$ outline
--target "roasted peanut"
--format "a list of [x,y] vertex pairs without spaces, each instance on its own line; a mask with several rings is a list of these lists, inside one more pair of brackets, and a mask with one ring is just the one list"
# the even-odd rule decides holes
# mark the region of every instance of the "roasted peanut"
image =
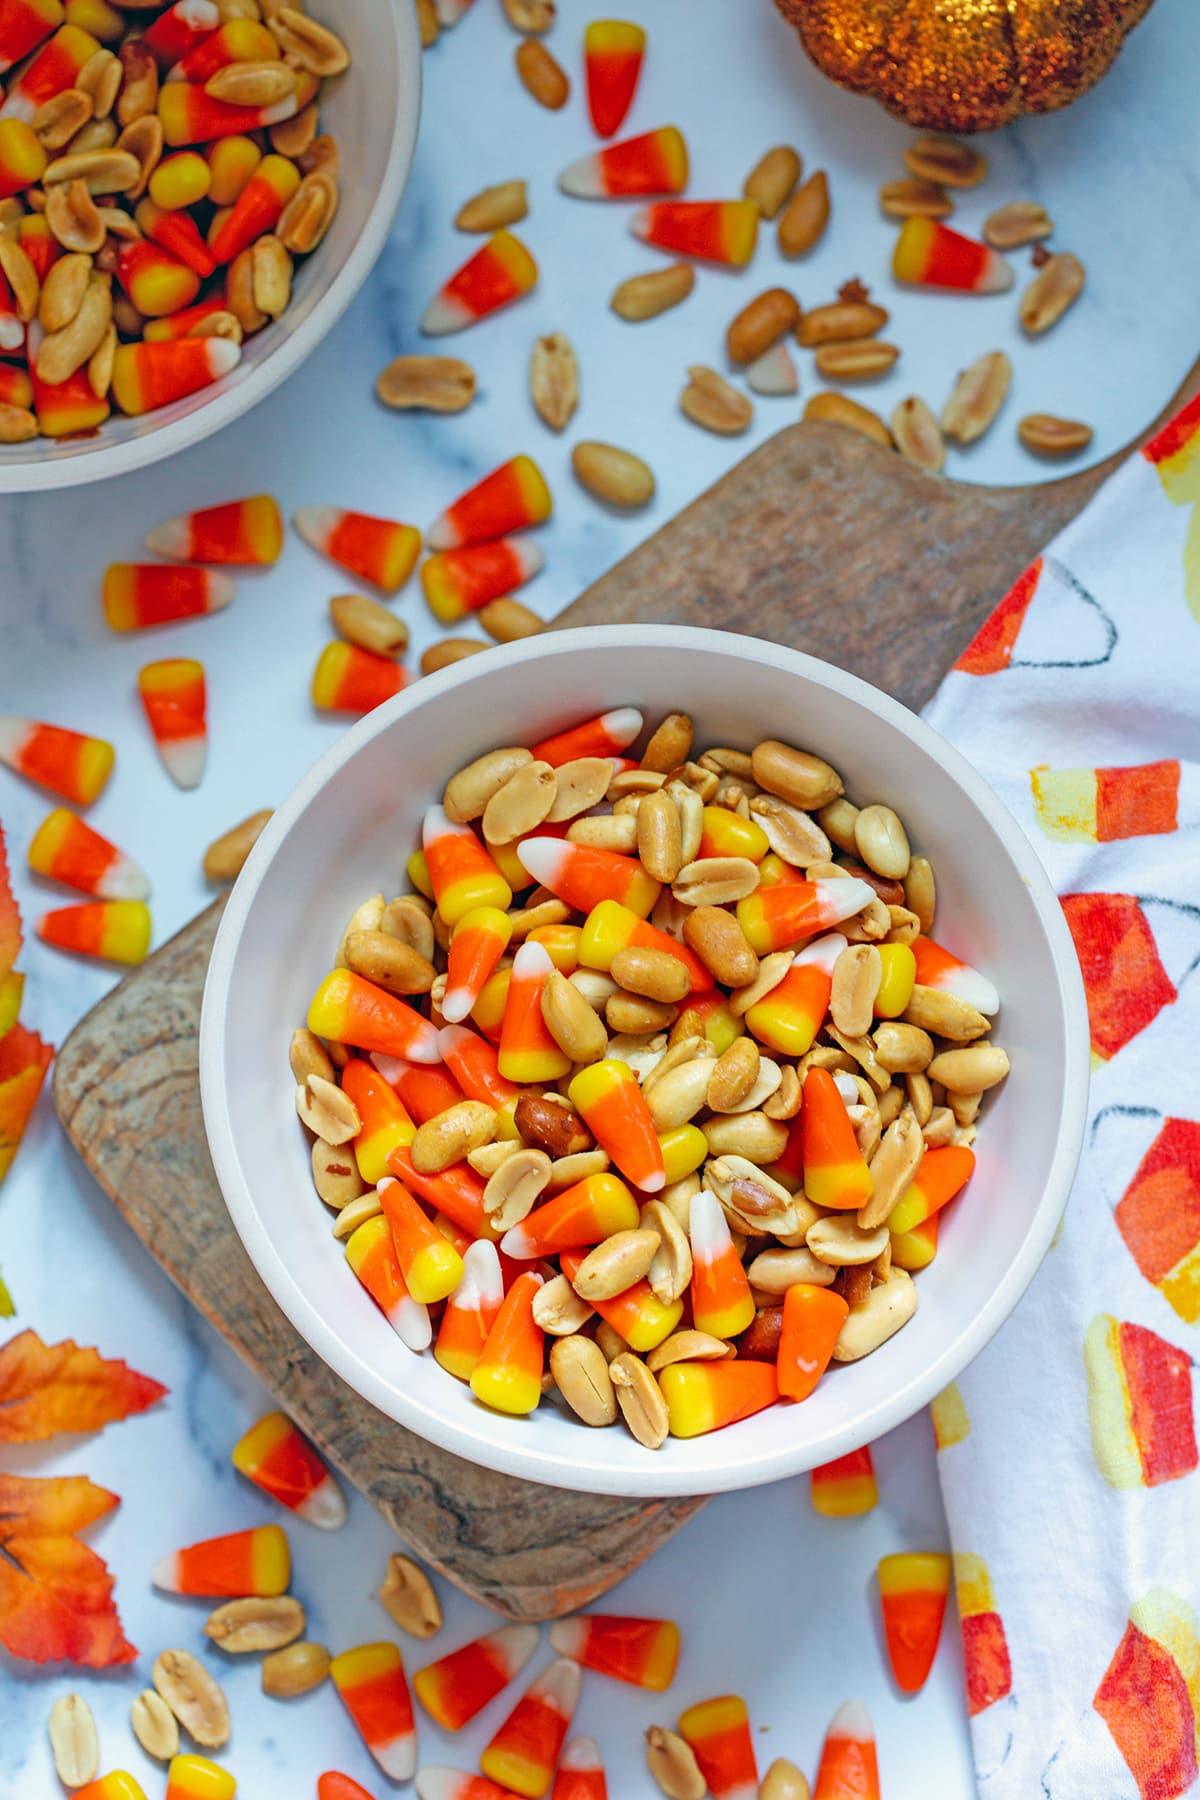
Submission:
[[489,845],[504,845],[533,832],[547,817],[557,793],[557,777],[554,768],[544,761],[530,761],[520,765],[489,799],[482,815],[482,827],[485,840]]
[[1011,364],[1005,352],[991,351],[982,356],[959,374],[952,392],[943,410],[940,423],[943,433],[965,445],[976,441],[994,421],[1006,398],[1011,381]]
[[887,448],[892,448],[892,441],[887,427],[881,418],[869,409],[843,395],[828,390],[812,396],[807,402],[802,416],[804,420],[811,420],[841,424],[870,438]]
[[658,1726],[651,1726],[646,1733],[646,1758],[649,1771],[667,1800],[703,1800],[709,1789],[691,1748],[677,1732]]
[[293,1596],[284,1595],[274,1598],[243,1598],[230,1600],[214,1610],[204,1626],[205,1635],[223,1650],[231,1654],[257,1653],[281,1648],[299,1638],[304,1630],[306,1621],[303,1607]]
[[615,1423],[618,1409],[609,1362],[597,1342],[576,1334],[556,1338],[549,1352],[550,1368],[558,1388],[568,1406],[586,1424],[598,1428]]
[[690,986],[687,968],[679,958],[663,950],[632,946],[618,952],[612,959],[611,973],[622,987],[656,1001],[675,1002],[683,999]]
[[914,987],[903,1017],[903,1023],[916,1026],[934,1036],[945,1038],[956,1044],[966,1044],[990,1031],[990,1020],[972,1006],[943,990],[918,985]]
[[656,1380],[642,1360],[631,1352],[623,1351],[609,1365],[608,1371],[623,1418],[632,1435],[646,1448],[659,1449],[665,1441],[668,1433],[668,1413],[666,1403]]
[[479,1101],[464,1100],[451,1105],[419,1126],[410,1147],[414,1167],[421,1173],[437,1173],[465,1157],[469,1151],[491,1141],[495,1135],[497,1116],[493,1108]]
[[1019,200],[1005,204],[988,215],[983,224],[982,235],[988,244],[999,250],[1011,250],[1050,236],[1054,230],[1053,223],[1042,206],[1036,202]]
[[379,1601],[392,1620],[401,1630],[419,1639],[430,1638],[441,1629],[443,1618],[441,1605],[429,1576],[421,1566],[403,1554],[393,1553],[389,1558],[384,1578],[378,1593]]
[[949,1094],[968,1094],[986,1091],[1007,1077],[1010,1065],[1007,1053],[995,1044],[975,1044],[941,1052],[929,1063],[927,1071],[930,1081],[942,1084]]
[[976,186],[984,180],[988,171],[988,161],[978,150],[954,140],[926,135],[904,151],[904,161],[914,177],[954,188],[968,188]]
[[750,858],[735,856],[719,856],[699,859],[682,866],[672,884],[672,892],[676,899],[689,906],[718,906],[736,901],[754,892],[758,885],[758,869]]
[[526,1093],[520,1097],[514,1112],[514,1122],[525,1143],[543,1150],[554,1160],[591,1150],[594,1141],[579,1115],[571,1107]]
[[830,765],[812,754],[799,751],[781,741],[768,739],[760,742],[751,754],[754,778],[761,787],[807,812],[824,807],[843,792],[841,777]]
[[608,1042],[607,1033],[597,1014],[580,993],[560,971],[556,969],[547,977],[542,991],[541,1010],[547,1028],[559,1047],[575,1063],[583,1064],[600,1060],[605,1054]]
[[826,379],[834,381],[873,379],[887,372],[898,359],[900,352],[897,346],[872,339],[863,338],[842,343],[832,342],[821,345],[815,352],[814,362],[818,373]]
[[909,396],[898,404],[890,418],[891,433],[897,449],[908,461],[930,473],[940,473],[945,463],[945,445],[939,425],[925,402],[916,396]]
[[331,1657],[325,1646],[310,1642],[300,1642],[271,1653],[264,1658],[261,1671],[261,1682],[263,1694],[278,1698],[292,1698],[311,1691],[327,1678]]
[[879,195],[882,210],[889,216],[902,219],[915,216],[942,218],[950,216],[954,210],[954,202],[936,182],[917,178],[899,178],[884,184]]
[[657,316],[682,302],[692,292],[695,282],[695,271],[690,263],[678,262],[665,268],[628,278],[614,290],[609,303],[612,310],[628,322],[641,322]]
[[927,934],[932,931],[936,908],[936,890],[933,869],[928,859],[922,856],[911,857],[908,873],[904,881],[905,905],[915,913],[919,920],[922,932]]
[[1075,255],[1060,252],[1051,256],[1038,272],[1022,296],[1018,310],[1020,321],[1025,331],[1032,335],[1039,335],[1057,322],[1075,301],[1083,290],[1086,280],[1084,267]]
[[132,1702],[130,1714],[131,1728],[136,1739],[146,1753],[157,1760],[167,1762],[178,1753],[180,1740],[178,1722],[162,1697],[152,1689],[145,1689]]
[[763,219],[774,220],[793,191],[801,173],[801,158],[791,146],[777,146],[765,152],[743,183],[743,196],[754,201]]
[[[579,406],[579,369],[575,350],[564,332],[553,332],[535,340],[530,362],[529,389],[534,408],[543,422],[556,432],[564,429]],[[576,467],[577,476],[587,485],[586,477]]]
[[824,170],[817,170],[792,195],[780,217],[776,233],[779,252],[788,259],[804,255],[814,247],[826,229],[830,214],[828,179]]
[[532,1305],[532,1317],[544,1332],[556,1337],[563,1337],[579,1332],[593,1315],[594,1308],[579,1296],[564,1275],[559,1274],[544,1282],[534,1295]]
[[50,1712],[48,1728],[55,1769],[60,1781],[68,1788],[79,1788],[93,1781],[99,1766],[99,1745],[94,1719],[87,1701],[78,1693],[69,1693],[55,1702]]
[[684,941],[717,980],[731,987],[744,987],[755,980],[759,970],[759,961],[735,916],[717,905],[699,905],[686,915],[683,927]]
[[689,380],[680,397],[680,406],[687,417],[703,428],[721,435],[737,435],[747,429],[753,417],[752,403],[713,369],[700,365],[693,365],[688,368]]
[[574,445],[571,454],[572,466],[578,480],[594,497],[609,505],[625,508],[635,508],[647,504],[654,496],[656,483],[653,472],[643,460],[632,452],[612,445],[595,441],[585,441]]
[[452,413],[463,411],[476,396],[476,376],[470,365],[456,358],[439,356],[403,355],[392,360],[379,375],[375,389],[378,398],[390,408]]
[[885,309],[871,302],[845,300],[818,306],[802,313],[796,327],[796,339],[802,347],[815,349],[824,345],[872,338],[889,322],[889,314]]
[[570,84],[565,72],[543,44],[533,39],[526,39],[516,48],[515,61],[518,76],[526,90],[541,105],[551,110],[560,110],[569,96]]
[[1018,435],[1022,444],[1035,454],[1051,457],[1074,455],[1088,447],[1093,439],[1093,429],[1084,422],[1065,419],[1051,414],[1038,413],[1026,415],[1018,422]]
[[230,1730],[228,1705],[224,1693],[196,1657],[186,1650],[172,1649],[161,1653],[153,1665],[152,1677],[154,1688],[195,1743],[204,1749],[219,1749],[228,1741]]
[[479,609],[476,615],[484,630],[497,642],[507,643],[540,633],[544,628],[542,619],[527,606],[509,595],[489,602]]
[[527,185],[525,181],[514,179],[486,187],[462,204],[454,219],[455,226],[462,231],[490,233],[523,220],[528,214]]
[[357,1109],[350,1097],[332,1082],[319,1075],[309,1075],[296,1088],[296,1110],[303,1123],[321,1139],[333,1146],[344,1144],[357,1135],[361,1127],[361,1120]]
[[746,364],[754,361],[794,327],[799,316],[799,306],[794,295],[784,288],[778,287],[766,290],[745,306],[730,323],[726,333],[726,348],[730,361],[736,364]]
[[916,1285],[907,1273],[892,1266],[886,1282],[870,1288],[860,1303],[853,1305],[835,1344],[833,1360],[845,1362],[858,1360],[877,1348],[906,1324],[917,1309],[918,1296]]

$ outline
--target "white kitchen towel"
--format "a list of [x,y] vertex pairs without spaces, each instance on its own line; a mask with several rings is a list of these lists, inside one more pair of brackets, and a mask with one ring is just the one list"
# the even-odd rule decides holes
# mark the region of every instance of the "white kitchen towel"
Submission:
[[989,779],[1038,847],[1065,909],[1085,977],[1094,1075],[1082,1162],[1060,1233],[1022,1304],[994,1341],[933,1407],[939,1469],[953,1545],[979,1787],[986,1800],[1167,1800],[1199,1789],[1197,1747],[1200,1724],[1200,1480],[1193,1412],[1193,1369],[1200,1327],[1200,776],[1200,398],[1123,467],[1012,588],[948,676],[926,715]]

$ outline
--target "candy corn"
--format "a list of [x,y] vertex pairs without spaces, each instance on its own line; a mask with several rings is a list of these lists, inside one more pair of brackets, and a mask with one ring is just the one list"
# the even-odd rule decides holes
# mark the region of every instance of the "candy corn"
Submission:
[[147,321],[143,334],[144,342],[168,342],[193,335],[194,329],[213,315],[226,311],[224,294],[215,293],[191,306],[165,318]]
[[412,526],[352,511],[325,506],[300,507],[293,517],[293,523],[307,543],[350,572],[391,594],[399,589],[414,568],[420,547],[420,533]]
[[378,655],[340,639],[328,643],[319,656],[312,678],[311,693],[313,704],[319,711],[365,713],[391,699],[405,687],[407,678],[405,669],[391,658]]
[[566,729],[535,744],[531,752],[534,759],[548,762],[556,768],[567,762],[590,756],[617,756],[631,745],[640,733],[644,722],[642,713],[634,707],[620,707]]
[[832,1076],[825,1069],[811,1068],[805,1074],[801,1115],[801,1138],[805,1195],[817,1206],[842,1210],[857,1210],[873,1195],[874,1184],[858,1146],[846,1107]]
[[543,553],[535,543],[523,537],[508,537],[433,554],[421,565],[420,576],[426,599],[436,618],[444,624],[453,623],[532,579],[543,568]]
[[28,850],[29,867],[36,873],[102,900],[144,901],[149,897],[150,883],[141,866],[66,808],[57,808],[48,815],[36,832]]
[[485,985],[470,1016],[473,1023],[488,1040],[498,1046],[500,1039],[503,1019],[511,977],[511,968],[501,968],[494,972]]
[[[543,1366],[543,1333],[532,1316],[532,1299],[544,1281],[540,1274],[529,1270],[516,1278],[506,1295],[470,1377],[470,1387],[477,1398],[500,1411],[519,1416],[533,1412],[540,1403]],[[486,1757],[480,1761],[486,1772],[498,1773],[487,1768]]]
[[419,1125],[464,1097],[457,1083],[445,1067],[413,1064],[379,1053],[373,1053],[370,1059],[373,1065],[395,1089],[411,1118]]
[[251,177],[263,153],[254,139],[245,135],[233,134],[218,139],[208,145],[203,154],[210,170],[209,200],[214,206],[223,207],[234,203]]
[[497,1235],[483,1206],[484,1181],[464,1160],[436,1174],[424,1174],[416,1170],[409,1148],[401,1148],[390,1153],[388,1160],[390,1170],[411,1192],[435,1207],[473,1238],[495,1239]]
[[165,316],[191,304],[199,291],[200,276],[160,245],[143,238],[123,242],[117,256],[116,278],[140,313],[148,317]]
[[877,946],[882,966],[881,982],[874,1003],[875,1017],[882,1019],[898,1018],[908,1007],[916,979],[916,962],[912,948],[907,944],[885,943]]
[[172,1759],[167,1772],[167,1787],[165,1800],[233,1800],[237,1790],[237,1782],[231,1773],[209,1759],[198,1755],[180,1754]]
[[422,1209],[399,1181],[387,1175],[377,1185],[384,1216],[389,1224],[405,1284],[415,1300],[426,1305],[445,1299],[458,1285],[463,1276],[463,1260],[453,1246],[436,1228]]
[[527,455],[517,455],[494,470],[466,492],[435,520],[425,536],[430,550],[441,551],[496,539],[545,521],[552,511],[552,496],[538,465]]
[[450,1072],[465,1095],[501,1110],[508,1109],[510,1113],[519,1095],[519,1088],[500,1072],[498,1051],[476,1032],[462,1025],[448,1025],[439,1030],[439,1047]]
[[264,566],[276,563],[283,545],[283,524],[277,500],[268,495],[259,495],[206,508],[167,521],[148,532],[145,545],[152,554],[188,562]]
[[510,232],[502,230],[496,232],[444,285],[427,306],[420,322],[420,330],[427,335],[444,335],[461,330],[498,310],[533,288],[538,278],[537,264],[525,246]]
[[[689,948],[615,900],[603,900],[589,912],[579,937],[577,949],[579,963],[584,967],[608,972],[618,951],[632,946],[658,949],[682,961],[690,974],[693,996],[702,996],[713,987],[713,977]],[[633,859],[613,857],[620,864]],[[699,1002],[689,999],[689,1005]]]
[[881,1800],[873,1725],[865,1707],[860,1701],[848,1701],[839,1708],[827,1730],[813,1792],[813,1800]]
[[441,1061],[436,1029],[409,1005],[345,968],[333,971],[320,985],[309,1008],[307,1024],[317,1035],[369,1051],[378,1051],[422,1064]]
[[133,965],[141,963],[147,954],[151,933],[151,917],[142,901],[95,901],[48,911],[36,922],[35,931],[42,941],[77,954]]
[[924,1686],[935,1656],[943,1622],[951,1578],[951,1563],[948,1554],[931,1552],[909,1553],[887,1555],[878,1562],[878,1577],[885,1641],[895,1681],[903,1693],[916,1693]]
[[73,1800],[146,1800],[145,1791],[139,1782],[127,1771],[115,1770],[82,1788],[74,1790]]
[[399,1649],[391,1643],[377,1643],[346,1651],[332,1659],[329,1674],[341,1699],[372,1757],[390,1780],[401,1782],[410,1780],[415,1772],[417,1747],[412,1706]]
[[811,1499],[814,1510],[826,1517],[848,1517],[859,1516],[872,1510],[878,1502],[878,1489],[869,1445],[813,1469],[811,1479]]
[[173,403],[212,384],[231,372],[241,359],[241,346],[226,339],[213,337],[162,342],[143,342],[118,345],[114,360],[112,394],[125,413],[135,417]]
[[893,1234],[903,1235],[911,1232],[936,1213],[959,1193],[974,1171],[975,1159],[973,1151],[967,1147],[950,1145],[927,1150],[910,1185],[888,1217],[888,1227]]
[[928,1266],[936,1256],[939,1227],[939,1214],[934,1214],[919,1225],[904,1233],[891,1232],[889,1241],[892,1261],[895,1266],[910,1272],[914,1272]]
[[638,1206],[626,1183],[613,1175],[603,1173],[585,1177],[530,1212],[521,1223],[509,1229],[500,1242],[505,1255],[522,1261],[561,1251],[596,1245],[618,1231],[637,1228]]
[[992,1016],[999,1010],[1000,996],[991,980],[926,936],[918,936],[910,946],[915,962],[915,979],[917,984],[946,992],[988,1016]]
[[375,1800],[358,1782],[339,1771],[326,1771],[319,1776],[317,1782],[317,1800]]
[[147,718],[164,766],[178,786],[187,790],[199,784],[205,766],[207,746],[205,673],[202,664],[190,659],[169,659],[146,664],[138,673],[138,689]]
[[726,807],[711,805],[702,808],[702,832],[698,855],[703,858],[723,856],[738,856],[759,863],[769,850],[769,840],[756,820],[742,816]]
[[663,1156],[649,1111],[635,1075],[626,1063],[608,1058],[579,1071],[570,1084],[569,1097],[600,1145],[631,1184],[648,1194],[657,1193],[665,1184]]
[[743,1267],[734,1245],[728,1224],[716,1196],[703,1187],[691,1200],[689,1230],[693,1259],[691,1294],[693,1317],[696,1329],[724,1339],[734,1338],[748,1327],[755,1316],[755,1305]]
[[613,901],[645,920],[661,892],[660,885],[647,874],[636,857],[626,856],[600,848],[551,837],[531,836],[519,841],[516,854],[531,877],[579,911],[590,914],[602,901]]
[[325,1529],[339,1528],[347,1515],[344,1497],[329,1469],[285,1414],[277,1411],[265,1415],[241,1437],[230,1455],[234,1468],[272,1498],[310,1524]]
[[427,809],[422,826],[423,845],[438,910],[447,924],[453,928],[467,912],[481,906],[494,906],[501,911],[511,905],[512,893],[488,852],[468,825],[453,823],[439,804]]
[[746,1705],[739,1696],[724,1696],[696,1704],[686,1710],[678,1721],[680,1734],[692,1749],[714,1800],[755,1800],[758,1790],[756,1761]]
[[512,1792],[483,1775],[463,1772],[446,1766],[427,1766],[420,1771],[416,1779],[417,1800],[513,1800]]
[[414,1673],[413,1685],[417,1698],[437,1724],[447,1731],[458,1731],[472,1719],[524,1669],[536,1649],[539,1635],[537,1626],[530,1624],[511,1624],[470,1642]]
[[53,725],[10,714],[0,714],[0,763],[77,804],[88,806],[97,798],[109,779],[115,758],[113,747],[106,741]]
[[148,186],[149,197],[154,204],[166,211],[176,211],[196,205],[207,197],[211,184],[211,171],[203,156],[194,151],[180,151],[160,162],[152,174]]
[[[0,403],[26,408],[33,403],[33,382],[27,370],[8,363],[0,363]],[[18,345],[23,342],[24,330],[22,326]],[[4,318],[0,317],[0,328]]]
[[569,195],[586,198],[623,198],[680,193],[686,185],[688,174],[688,156],[685,141],[677,128],[671,125],[623,141],[579,159],[563,169],[558,178],[559,188]]
[[579,1698],[581,1674],[578,1664],[560,1658],[536,1678],[480,1756],[480,1766],[485,1775],[529,1800],[540,1800],[550,1787],[556,1765]]
[[388,1175],[388,1157],[393,1150],[404,1147],[412,1142],[416,1128],[396,1092],[372,1065],[361,1059],[352,1059],[342,1072],[342,1088],[355,1104],[362,1124],[353,1145],[360,1176],[369,1185],[377,1185]]
[[781,883],[766,889],[760,889],[737,903],[737,918],[752,947],[760,956],[792,945],[805,938],[836,925],[868,906],[874,897],[874,890],[865,882],[853,876]]
[[47,163],[46,153],[31,126],[21,117],[0,117],[0,199],[22,192],[39,180]]
[[594,1738],[581,1736],[569,1741],[563,1750],[555,1777],[551,1800],[607,1800],[608,1790],[605,1774]]
[[785,1293],[777,1365],[779,1390],[782,1397],[796,1401],[804,1400],[812,1393],[831,1359],[834,1346],[849,1310],[848,1302],[828,1288],[798,1282]]
[[178,148],[234,134],[243,135],[278,124],[294,116],[311,99],[314,85],[299,85],[294,93],[268,106],[246,106],[232,104],[213,98],[202,87],[186,81],[165,82],[159,92],[158,114],[163,126],[165,142],[171,148]]
[[[169,302],[180,297],[189,284],[177,271],[180,267],[189,272],[193,293],[198,289],[199,281],[212,275],[217,265],[190,213],[164,208],[147,194],[135,208],[135,221],[149,242],[138,255],[126,257],[126,268],[132,284],[135,280],[151,302],[163,296]],[[179,305],[165,304],[159,306],[155,318],[196,320],[198,310],[182,300]],[[149,341],[188,336],[192,327],[185,325],[185,330],[149,333]],[[224,310],[227,304],[222,294],[218,304],[208,310]]]
[[215,31],[190,48],[174,67],[169,78],[203,86],[219,70],[236,62],[277,60],[280,54],[279,48],[266,27],[254,19],[240,16],[230,18]]
[[302,173],[294,162],[280,155],[269,154],[264,156],[233,206],[222,218],[209,240],[209,248],[217,264],[226,264],[263,234],[272,230],[300,183]]
[[382,1215],[376,1215],[358,1226],[346,1243],[345,1256],[351,1269],[396,1333],[409,1349],[419,1353],[428,1347],[433,1336],[426,1307],[410,1295],[405,1284],[389,1224]]
[[892,267],[894,276],[900,282],[964,292],[987,294],[1007,291],[1013,284],[1013,269],[996,251],[951,229],[936,219],[913,217],[905,220],[894,247]]
[[510,941],[512,926],[507,914],[495,906],[481,906],[473,909],[462,916],[452,934],[448,955],[447,985],[441,1008],[443,1017],[452,1023],[457,1023],[468,1016]]
[[177,64],[207,36],[218,30],[222,18],[214,0],[176,0],[141,35],[141,44],[151,51],[163,71]]
[[236,591],[232,577],[187,565],[131,564],[110,564],[103,578],[102,599],[105,618],[111,630],[119,632],[141,629],[217,612],[230,604]]
[[788,1056],[800,1057],[810,1049],[827,1015],[834,965],[847,944],[846,938],[835,931],[815,940],[798,953],[783,978],[763,999],[748,1009],[745,1015],[746,1029],[763,1044]]
[[525,942],[519,948],[514,959],[502,1025],[498,1064],[500,1074],[508,1080],[524,1084],[549,1083],[568,1073],[572,1066],[571,1057],[561,1050],[549,1031],[542,1014],[542,995],[547,977],[554,971],[548,952],[540,944]]
[[683,1362],[669,1365],[659,1374],[659,1383],[668,1408],[670,1435],[679,1438],[691,1438],[722,1428],[774,1404],[780,1395],[774,1365],[747,1359],[724,1361]]
[[5,73],[19,62],[61,23],[64,16],[61,0],[6,0],[0,11],[0,74]]
[[[7,121],[29,124],[38,110],[45,102],[76,83],[78,75],[90,57],[102,47],[89,33],[69,24],[63,24],[40,49],[9,88],[0,110],[0,125]],[[29,180],[36,180],[41,173],[40,167]],[[42,167],[46,159],[42,152]]]
[[208,1597],[276,1597],[287,1591],[291,1571],[288,1541],[281,1527],[269,1524],[205,1540],[161,1558],[150,1571],[154,1586],[171,1593]]
[[[108,399],[98,398],[92,388],[86,367],[79,368],[66,382],[50,384],[41,379],[36,370],[36,355],[41,329],[36,321],[28,327],[28,348],[34,394],[34,407],[41,435],[54,438],[76,436],[93,431],[109,417],[111,409]],[[37,240],[22,238],[22,246],[31,252]],[[58,259],[50,257],[47,265]]]
[[680,1650],[679,1628],[673,1621],[588,1613],[554,1621],[550,1631],[550,1646],[558,1653],[591,1670],[653,1692],[663,1692],[674,1678]]
[[586,27],[584,39],[585,79],[589,114],[597,136],[610,137],[619,129],[630,108],[638,82],[645,53],[646,33],[639,25],[619,20],[592,20]]
[[633,234],[644,242],[674,253],[734,266],[744,266],[754,253],[760,214],[754,203],[746,200],[730,201],[666,201],[653,203],[635,214],[629,224]]
[[[434,1348],[435,1358],[444,1369],[461,1381],[470,1381],[504,1297],[502,1270],[495,1246],[487,1240],[481,1239],[470,1244],[462,1254],[463,1277],[447,1299]],[[433,1710],[423,1693],[419,1674],[415,1679],[419,1697]]]

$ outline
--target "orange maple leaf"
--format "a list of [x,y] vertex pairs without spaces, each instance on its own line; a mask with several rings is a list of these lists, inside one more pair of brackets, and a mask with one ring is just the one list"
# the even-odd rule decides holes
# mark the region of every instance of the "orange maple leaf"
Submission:
[[0,1182],[4,1178],[13,1160],[37,1098],[53,1053],[52,1047],[22,1025],[16,1023],[0,1040]]
[[112,1596],[113,1580],[103,1560],[73,1535],[119,1505],[118,1497],[81,1477],[37,1478],[0,1474],[0,1643],[13,1655],[39,1663],[60,1659],[95,1668],[134,1661],[138,1651],[126,1640]]
[[24,1330],[0,1348],[0,1443],[30,1443],[46,1440],[61,1431],[92,1431],[146,1409],[168,1393],[164,1385],[129,1368],[125,1361],[105,1359],[93,1348],[77,1346],[71,1339],[48,1347],[33,1330]]

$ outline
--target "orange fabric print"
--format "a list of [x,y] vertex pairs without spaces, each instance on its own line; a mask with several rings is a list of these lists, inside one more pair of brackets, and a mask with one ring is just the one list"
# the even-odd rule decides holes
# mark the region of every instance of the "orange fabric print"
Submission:
[[978,676],[990,675],[1006,670],[1011,661],[1017,638],[1042,573],[1043,561],[1039,556],[1025,571],[993,611],[954,665],[954,670]]
[[1114,1212],[1116,1226],[1143,1276],[1156,1287],[1179,1317],[1189,1324],[1200,1323],[1200,1123],[1168,1118],[1143,1158]]
[[1175,1800],[1192,1786],[1200,1772],[1197,1757],[1197,1699],[1200,1694],[1200,1650],[1192,1608],[1166,1589],[1153,1589],[1130,1609],[1129,1622],[1092,1702],[1110,1732],[1137,1785],[1140,1800]]
[[1197,396],[1154,438],[1143,447],[1143,455],[1156,468],[1166,496],[1173,504],[1191,508],[1183,555],[1184,593],[1191,614],[1200,622],[1200,503],[1200,423],[1200,396]]
[[1088,1386],[1088,1408],[1093,1452],[1098,1468],[1109,1485],[1118,1489],[1154,1486],[1184,1477],[1197,1467],[1198,1457],[1193,1414],[1191,1359],[1188,1353],[1146,1328],[1102,1313],[1093,1319],[1084,1339],[1084,1360]]
[[1030,771],[1034,808],[1041,829],[1049,838],[1064,842],[1105,842],[1174,832],[1178,825],[1178,800],[1181,768],[1176,759],[1128,767],[1051,769],[1044,764]]
[[996,1608],[989,1571],[982,1558],[974,1554],[955,1552],[953,1558],[957,1602],[961,1624],[969,1714],[974,1717],[1008,1695],[1012,1688],[1011,1662],[1003,1622]]
[[1162,964],[1139,900],[1135,896],[1111,894],[1073,894],[1064,896],[1061,902],[1081,965],[1087,1000],[1093,1054],[1107,1061],[1150,1024],[1163,1007],[1174,1002],[1178,995]]

